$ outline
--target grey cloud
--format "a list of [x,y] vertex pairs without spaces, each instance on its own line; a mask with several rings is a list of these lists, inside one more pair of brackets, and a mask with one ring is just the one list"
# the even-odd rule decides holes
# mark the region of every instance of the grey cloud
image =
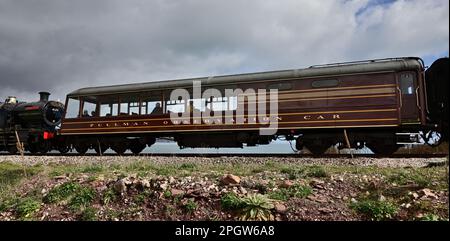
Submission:
[[10,0],[0,0],[0,99],[12,94],[30,100],[37,98],[35,93],[42,90],[52,91],[54,98],[63,99],[68,92],[81,87],[110,84],[140,82],[167,79],[304,67],[314,64],[371,58],[405,55],[434,55],[448,50],[449,35],[448,30],[449,6],[447,0],[418,1],[398,1],[380,6],[365,0],[349,1],[299,1],[295,0],[277,1],[230,1],[188,0],[184,1],[102,0],[91,1],[49,0],[32,1]]

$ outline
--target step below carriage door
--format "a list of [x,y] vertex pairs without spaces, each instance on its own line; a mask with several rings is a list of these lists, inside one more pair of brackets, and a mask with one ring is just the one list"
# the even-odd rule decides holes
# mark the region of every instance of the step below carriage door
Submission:
[[412,72],[403,72],[398,74],[398,85],[400,92],[400,103],[399,103],[401,110],[400,109],[401,115],[401,123],[406,124],[410,123],[411,124],[420,122],[420,115],[418,99],[418,84],[417,77],[416,73]]

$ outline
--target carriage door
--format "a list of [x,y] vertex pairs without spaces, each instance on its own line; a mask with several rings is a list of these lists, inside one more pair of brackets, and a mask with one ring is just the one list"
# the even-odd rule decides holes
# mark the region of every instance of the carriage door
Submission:
[[404,72],[399,74],[399,85],[401,93],[401,123],[415,123],[420,122],[420,114],[417,101],[418,101],[417,92],[418,85],[416,75],[414,72]]

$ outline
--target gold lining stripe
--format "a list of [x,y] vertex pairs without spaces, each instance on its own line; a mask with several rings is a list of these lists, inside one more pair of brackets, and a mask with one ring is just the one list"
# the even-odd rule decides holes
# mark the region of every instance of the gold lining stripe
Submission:
[[[359,86],[343,87],[323,88],[312,89],[302,90],[286,90],[278,91],[278,93],[290,93],[301,92],[299,93],[306,92],[317,92],[321,91],[323,92],[330,91],[343,90],[356,89],[360,89],[386,87],[397,87],[397,85],[395,84],[382,84],[380,85],[365,85]],[[245,96],[250,95],[256,95],[256,93],[250,93],[246,94],[240,94]]]
[[349,90],[340,90],[331,92],[327,92],[323,93],[324,92],[304,93],[282,94],[278,94],[278,99],[304,98],[315,97],[335,97],[352,96],[359,95],[380,94],[395,93],[395,88],[373,88],[375,89]]
[[[262,128],[264,129],[295,129],[299,130],[304,129],[322,129],[329,128],[327,129],[348,128],[360,128],[381,127],[395,127],[399,126],[397,124],[393,125],[389,125],[383,124],[381,125],[376,125],[344,126],[328,126],[306,127],[291,127],[269,128]],[[85,133],[60,133],[63,135],[80,135],[87,134],[85,135],[98,134],[130,134],[130,132],[87,132]],[[195,130],[170,130],[170,132],[187,132],[208,131],[227,131],[234,130],[236,131],[235,129],[197,129]],[[243,130],[257,130],[262,129],[258,127],[259,128],[239,128],[237,131]],[[147,133],[164,132],[166,131],[140,131],[136,133]]]
[[[70,130],[99,130],[122,129],[134,129],[143,128],[147,129],[156,128],[161,128],[190,127],[215,126],[227,126],[250,125],[260,125],[259,123],[255,123],[233,124],[205,124],[178,124],[174,125],[152,126],[126,126],[112,127],[90,128],[79,128],[67,129]],[[360,119],[338,120],[326,120],[306,121],[284,122],[278,122],[278,124],[292,124],[313,123],[321,123],[344,122],[361,122],[368,121],[366,122],[387,121],[397,121],[397,118],[386,118],[382,119]],[[265,127],[260,127],[263,128]]]
[[[275,102],[279,102],[277,103],[284,102],[301,101],[320,100],[325,100],[344,99],[365,98],[369,98],[386,97],[390,97],[397,96],[394,94],[386,94],[384,95],[375,95],[357,96],[350,96],[342,97],[326,98],[328,97],[320,98],[301,99],[293,99],[274,101],[266,101],[266,103]],[[240,101],[242,102],[238,102],[238,105],[242,105],[246,103],[249,104],[247,103],[255,104],[259,102],[244,102]]]
[[[313,114],[320,114],[347,113],[353,113],[376,112],[388,112],[397,111],[397,109],[396,109],[390,108],[392,109],[378,109],[356,110],[334,111],[307,112],[284,113],[279,113],[278,116],[300,115]],[[110,122],[131,121],[146,121],[167,120],[171,120],[170,116],[169,118],[139,119],[132,119],[118,120],[98,121],[94,121],[72,122],[63,122],[63,125],[81,124],[92,123],[106,123]],[[253,115],[228,115],[222,116],[222,118],[233,117],[249,117],[264,116],[268,116],[265,114],[255,114]],[[189,119],[201,119],[206,117],[189,117]],[[185,117],[178,117],[173,119],[179,119],[184,120],[187,118]],[[208,117],[211,118],[215,118],[213,117]]]

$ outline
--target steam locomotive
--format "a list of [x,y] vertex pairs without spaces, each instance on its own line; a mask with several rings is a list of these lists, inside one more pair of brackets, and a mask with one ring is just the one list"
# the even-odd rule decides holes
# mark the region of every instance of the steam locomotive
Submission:
[[[90,148],[100,154],[110,148],[120,155],[129,150],[136,155],[145,148],[154,144],[157,138],[170,138],[176,141],[181,148],[192,147],[239,147],[266,144],[280,137],[296,141],[295,147],[299,150],[305,147],[314,154],[321,154],[332,145],[355,148],[369,147],[376,154],[391,154],[404,144],[418,144],[424,142],[433,146],[448,139],[449,125],[449,103],[448,98],[449,58],[437,59],[427,70],[419,57],[403,57],[322,65],[301,69],[234,75],[85,88],[68,93],[65,104],[49,100],[49,93],[40,91],[40,100],[32,103],[19,102],[12,96],[0,105],[0,151],[17,153],[20,142],[30,153],[45,153],[53,149],[65,153],[72,149],[84,155]],[[277,89],[278,127],[274,135],[260,135],[258,131],[264,125],[248,121],[238,124],[227,124],[225,118],[234,119],[241,115],[247,120],[261,118],[247,111],[239,112],[240,108],[250,106],[251,102],[248,98],[241,102],[236,96],[203,98],[184,100],[170,98],[173,90],[183,88],[189,94],[193,93],[193,81],[199,81],[202,87],[211,88],[223,93],[227,89]],[[187,117],[171,118],[172,113],[188,113],[187,103],[196,104],[202,117],[207,116],[212,112],[220,113],[221,118],[198,118],[191,114]],[[267,106],[273,100],[267,99]]]
[[56,141],[57,133],[57,128],[61,123],[64,113],[64,104],[54,101],[49,101],[49,92],[40,92],[40,97],[39,101],[33,102],[20,102],[14,97],[7,98],[5,102],[0,104],[0,151],[5,150],[13,154],[18,152],[21,145],[26,150],[32,153],[46,153],[57,145]]

